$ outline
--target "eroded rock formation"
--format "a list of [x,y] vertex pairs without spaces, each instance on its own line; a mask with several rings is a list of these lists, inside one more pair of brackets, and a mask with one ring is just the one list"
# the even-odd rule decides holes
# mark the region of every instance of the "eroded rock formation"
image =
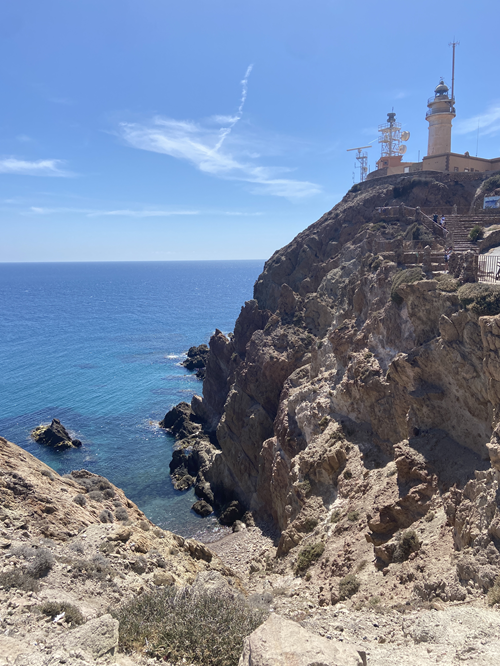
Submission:
[[[353,572],[364,556],[387,575],[391,567],[414,566],[404,580],[410,594],[456,600],[468,594],[463,569],[453,564],[431,566],[434,577],[441,577],[441,588],[429,581],[429,562],[475,545],[483,552],[490,547],[489,562],[497,562],[498,549],[498,488],[500,451],[497,423],[500,400],[500,316],[481,316],[485,312],[460,298],[460,281],[432,270],[430,249],[423,269],[400,272],[413,267],[403,240],[426,220],[419,207],[471,206],[484,179],[481,175],[424,174],[418,177],[392,177],[363,184],[358,192],[349,192],[337,206],[270,258],[256,284],[253,299],[244,305],[231,338],[217,331],[211,340],[202,397],[194,396],[191,407],[207,432],[217,433],[202,475],[215,495],[235,498],[261,521],[271,521],[281,533],[276,556],[294,561],[301,545],[322,541],[326,548],[315,569],[323,584],[322,601],[338,598],[338,579]],[[408,550],[405,564],[392,559],[407,529],[414,530],[419,546]],[[488,580],[485,590],[493,579],[470,573],[469,580]],[[434,238],[436,248],[442,247],[444,239]],[[414,243],[414,254],[426,254]],[[432,225],[422,235],[432,233]]]

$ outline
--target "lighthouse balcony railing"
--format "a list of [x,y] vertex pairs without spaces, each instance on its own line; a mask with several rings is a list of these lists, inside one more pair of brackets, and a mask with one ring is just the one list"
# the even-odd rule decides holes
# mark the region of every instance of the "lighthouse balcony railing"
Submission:
[[436,101],[443,101],[448,102],[454,105],[455,101],[455,100],[447,95],[443,95],[439,96],[433,96],[428,99],[428,104],[430,104]]

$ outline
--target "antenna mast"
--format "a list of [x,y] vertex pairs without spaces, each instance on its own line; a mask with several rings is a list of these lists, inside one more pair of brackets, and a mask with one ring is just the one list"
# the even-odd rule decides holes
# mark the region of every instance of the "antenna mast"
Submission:
[[368,172],[367,161],[368,157],[367,156],[366,149],[373,147],[370,145],[351,149],[347,149],[347,152],[353,151],[357,151],[356,159],[359,163],[360,175],[360,182],[364,182],[366,178]]
[[460,44],[460,42],[452,41],[454,42],[449,43],[449,46],[452,46],[453,51],[452,60],[452,82],[451,97],[454,102],[455,97],[454,96],[454,86],[455,64],[455,50],[456,46]]

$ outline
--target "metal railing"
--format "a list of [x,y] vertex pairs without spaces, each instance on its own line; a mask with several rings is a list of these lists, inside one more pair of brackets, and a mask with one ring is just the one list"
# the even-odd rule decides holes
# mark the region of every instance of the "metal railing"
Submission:
[[496,255],[480,255],[478,258],[478,282],[496,283],[500,283],[500,256]]

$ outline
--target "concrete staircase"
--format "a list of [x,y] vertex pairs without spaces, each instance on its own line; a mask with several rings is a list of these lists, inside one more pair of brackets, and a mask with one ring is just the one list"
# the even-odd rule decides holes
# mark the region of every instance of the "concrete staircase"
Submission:
[[475,225],[485,226],[485,223],[489,225],[497,223],[500,223],[500,215],[498,220],[489,216],[485,219],[485,215],[479,215],[470,214],[466,215],[450,215],[446,216],[446,228],[448,232],[447,243],[453,246],[455,252],[463,253],[469,250],[476,252],[478,251],[477,244],[471,242],[468,237],[470,231]]

